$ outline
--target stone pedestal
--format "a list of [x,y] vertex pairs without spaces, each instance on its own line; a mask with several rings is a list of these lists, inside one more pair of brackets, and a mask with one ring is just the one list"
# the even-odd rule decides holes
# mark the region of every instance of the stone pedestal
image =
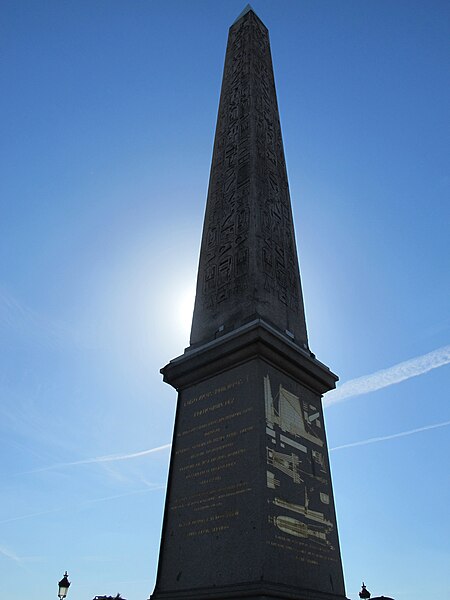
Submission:
[[317,600],[345,598],[321,401],[321,394],[335,386],[336,376],[310,353],[290,342],[273,327],[258,319],[217,340],[185,353],[162,369],[164,379],[179,391],[157,585],[151,600],[231,598]]

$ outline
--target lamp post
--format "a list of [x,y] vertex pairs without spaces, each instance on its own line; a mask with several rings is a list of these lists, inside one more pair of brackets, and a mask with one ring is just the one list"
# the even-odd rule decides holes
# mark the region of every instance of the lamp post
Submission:
[[59,581],[58,585],[59,587],[58,596],[61,600],[65,598],[66,598],[68,591],[70,585],[71,585],[68,579],[68,575],[67,570],[64,574],[63,578]]

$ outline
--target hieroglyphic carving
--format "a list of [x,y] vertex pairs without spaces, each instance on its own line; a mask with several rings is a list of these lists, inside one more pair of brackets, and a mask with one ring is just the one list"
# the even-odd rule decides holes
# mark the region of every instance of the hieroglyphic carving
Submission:
[[254,75],[253,84],[254,88],[256,120],[256,165],[258,200],[262,227],[264,232],[264,239],[261,250],[265,290],[276,296],[283,303],[296,312],[300,311],[297,260],[295,249],[293,228],[284,156],[269,46],[266,32],[259,25],[255,30],[253,53],[254,59]]
[[203,268],[203,307],[210,308],[226,300],[237,288],[245,289],[249,263],[248,233],[249,225],[249,201],[250,125],[249,120],[250,98],[250,82],[249,25],[244,23],[235,33],[228,47],[222,90],[212,168],[208,203],[210,209],[207,213],[205,224],[205,264]]
[[237,327],[256,314],[270,320],[283,331],[287,328],[294,331],[299,340],[306,342],[306,332],[287,178],[270,51],[268,33],[264,26],[253,14],[231,29],[227,50],[211,171],[199,269],[196,305],[194,313],[191,344],[213,337],[220,328],[230,330]]

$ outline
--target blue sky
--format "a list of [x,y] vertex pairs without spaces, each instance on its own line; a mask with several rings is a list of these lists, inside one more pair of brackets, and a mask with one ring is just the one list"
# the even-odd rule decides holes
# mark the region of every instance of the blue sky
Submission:
[[[201,231],[228,28],[246,4],[238,1],[29,1],[3,0],[0,10],[0,49],[2,57],[0,211],[0,587],[4,596],[14,597],[30,581],[29,600],[56,597],[56,584],[66,568],[73,582],[68,599],[79,600],[119,592],[129,600],[145,600],[154,585],[176,393],[161,381],[159,368],[187,347]],[[448,88],[450,7],[445,1],[255,0],[251,5],[269,28],[297,236],[311,349],[340,376],[340,385],[364,377],[324,400],[347,594],[355,600],[363,578],[372,594],[412,600],[450,596],[449,500],[449,251]]]

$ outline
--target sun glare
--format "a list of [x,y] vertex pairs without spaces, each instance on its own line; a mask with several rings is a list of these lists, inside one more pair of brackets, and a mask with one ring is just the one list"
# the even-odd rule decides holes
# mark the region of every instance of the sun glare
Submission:
[[180,291],[178,295],[176,312],[177,316],[178,325],[180,329],[180,334],[187,338],[189,337],[190,333],[195,297],[195,288],[193,284]]

